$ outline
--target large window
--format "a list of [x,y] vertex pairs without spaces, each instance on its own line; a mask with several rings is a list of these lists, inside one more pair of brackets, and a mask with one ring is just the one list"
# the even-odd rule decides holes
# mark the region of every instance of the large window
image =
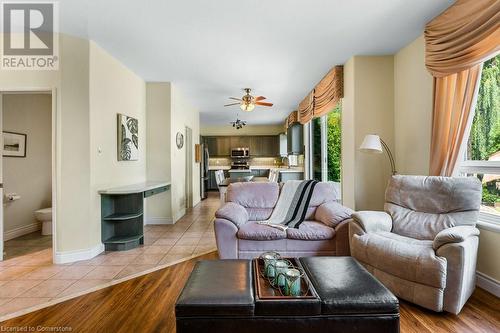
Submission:
[[464,161],[461,165],[461,171],[463,174],[476,176],[481,180],[483,189],[482,202],[482,210],[481,219],[488,222],[500,223],[500,55],[484,62],[474,118],[472,123],[470,136],[465,150]]
[[320,181],[331,181],[340,182],[341,150],[341,106],[340,102],[333,111],[322,117],[313,119],[309,125],[310,133],[310,162],[311,178]]

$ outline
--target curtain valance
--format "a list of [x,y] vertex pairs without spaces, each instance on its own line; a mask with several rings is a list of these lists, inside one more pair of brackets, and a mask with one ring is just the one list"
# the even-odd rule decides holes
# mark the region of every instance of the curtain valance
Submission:
[[317,84],[314,90],[314,106],[313,117],[320,117],[332,111],[343,96],[343,66],[336,66]]
[[298,110],[298,121],[302,124],[304,124],[308,122],[313,118],[314,108],[314,91],[312,91],[299,103]]
[[307,96],[301,101],[298,107],[298,120],[301,124],[305,124],[313,118],[322,116],[333,110],[336,105],[343,96],[343,66],[336,66],[330,70]]
[[441,14],[427,24],[425,29],[426,51],[426,67],[434,77],[441,77],[460,72],[468,69],[485,61],[500,50],[500,0],[459,0]]
[[285,120],[285,129],[287,129],[293,124],[298,122],[298,111],[294,111],[289,114],[289,115]]

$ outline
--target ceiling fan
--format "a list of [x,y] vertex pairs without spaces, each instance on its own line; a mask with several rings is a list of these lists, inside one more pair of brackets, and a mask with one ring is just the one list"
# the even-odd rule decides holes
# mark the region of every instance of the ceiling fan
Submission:
[[238,130],[239,129],[244,128],[242,127],[246,126],[246,121],[241,120],[238,118],[237,117],[236,121],[230,122],[234,128]]
[[267,98],[263,96],[259,96],[255,97],[251,95],[250,96],[251,88],[244,88],[243,90],[246,94],[242,97],[241,98],[229,97],[229,99],[235,100],[239,101],[237,102],[224,105],[225,107],[230,106],[236,105],[240,105],[240,108],[244,111],[252,111],[255,107],[256,106],[264,106],[269,107],[273,106],[273,103],[265,102],[261,102]]

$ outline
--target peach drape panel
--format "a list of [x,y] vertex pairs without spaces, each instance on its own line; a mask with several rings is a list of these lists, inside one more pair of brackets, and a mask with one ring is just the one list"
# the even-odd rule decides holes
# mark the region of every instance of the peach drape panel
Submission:
[[430,174],[435,175],[452,176],[461,150],[462,142],[467,139],[470,129],[470,124],[474,114],[473,110],[479,84],[482,65],[480,64],[461,72],[443,77],[434,78],[434,96],[435,94],[432,126]]
[[434,101],[429,173],[433,175],[452,176],[454,172],[462,144],[468,137],[471,122],[473,117],[477,92],[480,81],[482,62],[499,52],[500,48],[500,0],[459,0],[444,12],[426,25],[425,33],[426,47],[426,67],[434,77]]

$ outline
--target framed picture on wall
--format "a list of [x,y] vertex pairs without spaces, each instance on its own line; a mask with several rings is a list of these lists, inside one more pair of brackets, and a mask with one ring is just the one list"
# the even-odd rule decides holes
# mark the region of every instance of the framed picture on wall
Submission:
[[3,157],[26,157],[26,148],[27,136],[26,134],[4,131],[3,132]]
[[134,161],[138,160],[138,119],[121,114],[117,114],[118,140],[118,161]]

